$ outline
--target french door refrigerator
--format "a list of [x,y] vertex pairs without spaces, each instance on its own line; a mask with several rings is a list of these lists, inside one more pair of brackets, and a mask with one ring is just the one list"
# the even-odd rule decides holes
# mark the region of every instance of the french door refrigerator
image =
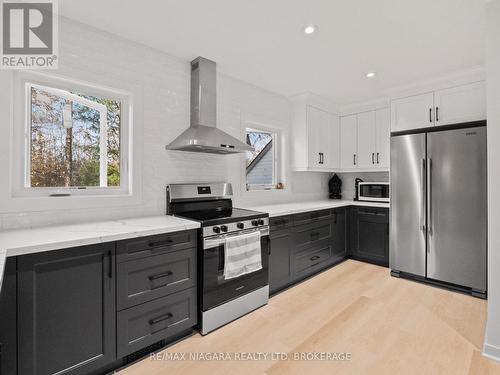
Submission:
[[394,133],[391,137],[391,171],[390,266],[392,276],[403,276],[441,283],[451,288],[467,291],[478,297],[486,298],[487,216],[486,127],[484,121],[472,127],[457,126],[448,131],[441,127],[427,130],[416,134],[400,134]]

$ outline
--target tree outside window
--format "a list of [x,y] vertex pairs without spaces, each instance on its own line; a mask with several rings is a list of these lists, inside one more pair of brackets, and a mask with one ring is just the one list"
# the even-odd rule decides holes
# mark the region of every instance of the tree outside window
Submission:
[[92,187],[113,187],[120,186],[120,149],[121,105],[120,101],[36,85],[30,85],[30,136],[29,174],[26,179],[26,187],[40,188],[45,187],[64,188],[75,187],[79,188]]

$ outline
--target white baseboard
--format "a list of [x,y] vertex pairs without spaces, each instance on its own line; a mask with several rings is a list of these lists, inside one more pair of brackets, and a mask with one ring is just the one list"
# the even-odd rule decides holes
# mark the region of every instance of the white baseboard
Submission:
[[490,359],[500,362],[500,347],[495,346],[484,342],[483,351],[482,355]]

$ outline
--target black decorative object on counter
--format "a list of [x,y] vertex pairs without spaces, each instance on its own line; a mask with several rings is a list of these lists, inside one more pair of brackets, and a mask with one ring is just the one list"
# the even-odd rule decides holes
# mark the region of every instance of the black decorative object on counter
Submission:
[[342,198],[341,189],[342,183],[341,179],[336,175],[338,174],[334,174],[332,178],[329,181],[329,198],[332,199],[340,199]]

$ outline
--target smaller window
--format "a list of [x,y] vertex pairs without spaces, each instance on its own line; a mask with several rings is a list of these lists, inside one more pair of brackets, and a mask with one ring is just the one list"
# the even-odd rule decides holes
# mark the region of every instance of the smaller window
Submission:
[[276,132],[260,129],[246,128],[246,139],[248,145],[254,147],[255,151],[246,153],[246,182],[247,190],[266,190],[275,189],[282,186],[278,180],[279,173],[278,168],[278,150],[279,146],[278,142],[279,138]]

